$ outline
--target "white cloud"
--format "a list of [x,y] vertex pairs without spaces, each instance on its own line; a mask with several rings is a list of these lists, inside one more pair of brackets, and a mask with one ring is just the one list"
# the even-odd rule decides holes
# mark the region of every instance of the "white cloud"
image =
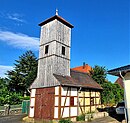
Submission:
[[8,66],[0,65],[0,77],[4,77],[2,78],[6,77],[5,73],[9,70],[13,70],[13,66]]
[[4,19],[8,19],[19,23],[25,23],[27,22],[23,19],[23,15],[18,13],[13,13],[2,11],[0,11],[0,17]]
[[28,49],[33,50],[38,50],[39,46],[39,38],[35,37],[32,37],[25,34],[20,33],[16,33],[8,31],[4,31],[0,30],[0,41],[6,42],[7,44],[12,46],[16,48],[25,49],[30,50]]
[[7,14],[7,18],[18,22],[24,22],[26,21],[22,19],[22,15],[21,15],[17,13],[12,13],[14,14]]

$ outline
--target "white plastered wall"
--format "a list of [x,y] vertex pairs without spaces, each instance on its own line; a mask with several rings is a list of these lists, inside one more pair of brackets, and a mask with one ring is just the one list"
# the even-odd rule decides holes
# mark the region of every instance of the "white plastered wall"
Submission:
[[[78,91],[77,93],[77,88],[69,87],[69,90],[68,87],[61,87],[61,108],[62,106],[61,110],[61,114],[62,118],[66,118],[69,117],[70,114],[70,117],[79,115],[78,114],[78,111],[76,110],[78,110],[77,106],[78,104],[77,102],[78,98],[77,100]],[[58,110],[59,106],[58,108],[59,102],[59,95],[58,97],[59,93],[59,86],[55,87],[55,105],[54,114],[54,118],[58,118]],[[71,106],[70,108],[70,96],[74,97],[74,106]]]
[[[65,117],[69,117],[69,112],[71,117],[73,116],[77,116],[78,115],[77,106],[77,97],[78,91],[77,93],[77,88],[72,88],[74,87],[69,88],[69,91],[68,88],[69,87],[62,87],[61,91],[61,95],[63,96],[67,96],[65,95],[69,96],[74,97],[74,106],[70,107],[64,107],[63,115],[63,119]],[[68,98],[65,97],[63,97],[62,96],[61,101],[62,106],[70,106],[70,97],[66,97]],[[66,102],[65,103],[65,98],[66,98]],[[68,94],[67,91],[67,89],[68,90]]]
[[34,111],[35,101],[35,97],[36,89],[32,89],[31,92],[30,105],[29,117],[34,117]]
[[[74,96],[74,105],[78,105],[78,101],[77,97],[78,95],[77,88],[71,88],[71,91],[70,96]],[[74,107],[70,107],[70,116],[78,116],[78,106]]]
[[58,86],[56,87],[55,88],[55,99],[54,103],[55,101],[54,114],[54,118],[58,118],[58,111],[59,99],[58,94],[59,96],[59,86]]
[[124,92],[125,91],[126,102],[126,106],[128,113],[128,123],[130,123],[130,72],[129,73],[128,71],[124,77],[125,81],[124,79],[124,90],[125,88]]

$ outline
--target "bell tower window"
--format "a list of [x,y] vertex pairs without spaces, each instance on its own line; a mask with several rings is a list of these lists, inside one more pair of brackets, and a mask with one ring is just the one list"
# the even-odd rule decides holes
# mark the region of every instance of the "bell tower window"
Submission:
[[62,55],[65,55],[65,48],[66,47],[62,46]]
[[49,46],[50,45],[46,45],[45,48],[45,54],[48,54]]

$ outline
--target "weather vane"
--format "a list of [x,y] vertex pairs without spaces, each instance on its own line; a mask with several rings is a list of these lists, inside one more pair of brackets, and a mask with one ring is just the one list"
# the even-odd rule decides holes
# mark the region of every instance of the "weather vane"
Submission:
[[58,15],[58,9],[56,9],[56,15]]

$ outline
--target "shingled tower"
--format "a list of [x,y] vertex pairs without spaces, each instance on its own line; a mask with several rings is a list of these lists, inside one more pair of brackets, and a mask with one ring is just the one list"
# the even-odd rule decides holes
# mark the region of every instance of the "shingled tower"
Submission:
[[39,24],[39,26],[41,26],[40,46],[39,54],[38,69],[37,79],[34,81],[36,81],[33,86],[38,87],[43,87],[54,86],[58,84],[56,79],[54,78],[53,74],[63,75],[67,75],[70,76],[70,54],[71,36],[71,28],[73,28],[73,26],[65,20],[62,17],[58,16],[58,12],[56,10],[56,15],[50,18]]

